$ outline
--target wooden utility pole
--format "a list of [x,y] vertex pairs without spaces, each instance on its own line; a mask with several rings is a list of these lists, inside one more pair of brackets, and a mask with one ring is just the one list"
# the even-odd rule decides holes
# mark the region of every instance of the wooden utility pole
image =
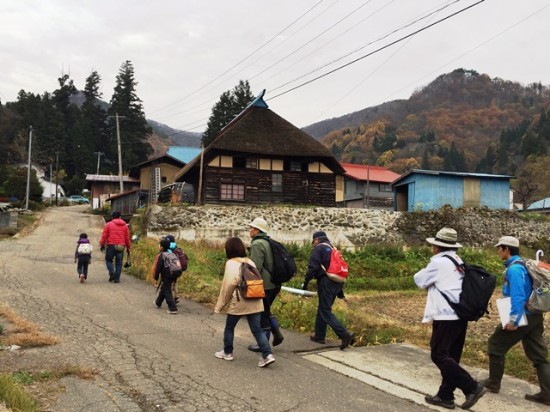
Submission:
[[123,193],[123,182],[122,167],[121,146],[120,131],[119,122],[119,118],[118,113],[115,114],[116,122],[117,139],[118,151],[118,163],[119,173],[120,189],[120,193]]
[[31,166],[31,162],[32,140],[32,126],[30,126],[29,137],[28,161],[27,179],[26,190],[26,194],[25,209],[28,210],[29,206],[30,186]]

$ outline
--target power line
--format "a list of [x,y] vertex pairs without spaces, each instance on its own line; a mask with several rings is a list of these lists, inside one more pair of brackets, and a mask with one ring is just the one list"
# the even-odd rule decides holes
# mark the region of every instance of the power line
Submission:
[[479,0],[479,1],[447,16],[439,20],[398,39],[387,44],[375,50],[334,69],[312,79],[302,83],[285,91],[274,96],[266,100],[272,100],[311,83],[327,76],[343,69],[387,48],[388,48],[404,40],[430,28],[463,12],[480,4],[486,0]]
[[299,17],[292,22],[261,46],[256,49],[243,59],[238,62],[210,81],[197,89],[174,102],[151,112],[151,113],[155,113],[177,104],[213,83],[235,68],[255,54],[274,40],[289,28],[300,20],[325,0],[321,0],[318,2]]

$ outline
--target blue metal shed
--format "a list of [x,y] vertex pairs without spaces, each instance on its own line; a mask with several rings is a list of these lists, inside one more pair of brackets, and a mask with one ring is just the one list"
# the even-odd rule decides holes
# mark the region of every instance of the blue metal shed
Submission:
[[513,176],[472,173],[435,171],[414,169],[392,182],[392,186],[394,193],[394,210],[401,211],[436,210],[447,204],[454,208],[463,207],[487,207],[493,209],[510,209],[510,180]]

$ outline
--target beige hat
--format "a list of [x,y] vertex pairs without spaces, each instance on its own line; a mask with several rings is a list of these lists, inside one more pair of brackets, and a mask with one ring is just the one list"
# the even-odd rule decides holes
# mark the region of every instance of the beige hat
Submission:
[[450,228],[443,228],[439,231],[438,231],[435,238],[427,238],[426,241],[431,244],[438,246],[450,248],[459,248],[463,246],[457,242],[457,233],[454,229]]
[[264,233],[267,233],[269,229],[269,226],[267,222],[263,218],[259,217],[256,217],[249,225],[249,226],[257,229]]
[[502,246],[519,247],[519,240],[516,238],[512,236],[504,236],[499,239],[499,240],[495,247]]

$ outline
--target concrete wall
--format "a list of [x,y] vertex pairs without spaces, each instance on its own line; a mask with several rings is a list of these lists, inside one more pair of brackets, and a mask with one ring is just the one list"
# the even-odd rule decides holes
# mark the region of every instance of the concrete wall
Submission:
[[17,212],[0,212],[0,228],[5,228],[7,227],[12,228],[16,228],[17,226],[18,216]]
[[170,233],[180,238],[192,241],[199,240],[222,243],[229,237],[236,236],[249,243],[249,223],[256,217],[260,216],[267,220],[271,226],[269,234],[274,238],[286,242],[309,243],[313,232],[320,229],[325,230],[331,240],[343,247],[352,248],[373,242],[382,243],[401,243],[410,245],[423,243],[427,237],[433,236],[442,227],[447,226],[455,228],[459,235],[459,241],[468,246],[492,246],[500,236],[511,235],[519,237],[522,242],[538,248],[542,247],[550,253],[550,223],[545,220],[526,220],[516,212],[506,211],[496,211],[484,208],[470,209],[445,207],[437,211],[406,213],[380,210],[362,209],[306,207],[259,207],[233,206],[229,207],[205,206],[151,206],[147,213],[147,231],[149,236],[162,236]]

